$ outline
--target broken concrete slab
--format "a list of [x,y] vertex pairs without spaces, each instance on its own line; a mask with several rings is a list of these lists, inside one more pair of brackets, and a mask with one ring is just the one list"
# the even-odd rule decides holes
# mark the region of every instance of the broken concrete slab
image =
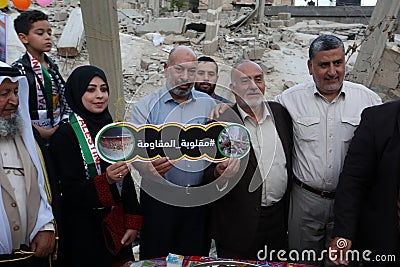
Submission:
[[188,44],[190,42],[189,39],[181,35],[177,35],[171,34],[165,37],[164,38],[164,44],[168,45],[177,44]]
[[244,49],[244,58],[246,58],[252,60],[260,60],[263,56],[265,49],[266,48],[260,47],[255,47],[249,48],[251,47]]
[[[7,56],[6,61],[9,65],[10,64],[16,60],[24,53],[25,53],[26,49],[22,43],[19,39],[18,36],[15,31],[13,25],[13,23],[7,23],[7,29],[8,33],[7,38]],[[9,16],[8,20],[11,22],[20,14],[18,13],[14,13]]]
[[58,12],[54,14],[53,19],[56,21],[65,21],[68,17],[68,13],[64,11],[60,11],[62,12]]
[[397,45],[393,45],[387,47],[384,51],[380,62],[371,85],[372,86],[378,86],[390,89],[398,89],[400,79],[400,75],[399,71],[400,67],[400,49]]
[[197,36],[197,31],[193,30],[187,30],[184,35],[186,37],[190,39],[198,37]]
[[291,13],[287,12],[282,12],[278,13],[278,18],[281,20],[287,20],[291,19]]
[[74,57],[78,55],[81,50],[85,40],[84,35],[85,35],[83,22],[81,8],[75,8],[71,13],[67,22],[65,26],[62,34],[57,45],[58,54],[62,56],[69,57]]
[[150,22],[143,25],[138,25],[136,28],[136,33],[138,34],[142,34],[150,32],[154,32],[159,31],[157,32],[165,33],[182,34],[184,31],[185,26],[186,18],[182,17],[164,18],[165,17],[161,18],[156,18],[150,21]]
[[283,26],[284,26],[284,21],[282,20],[272,20],[270,21],[269,22],[269,27],[273,28],[277,28]]
[[190,43],[193,45],[199,45],[202,40],[204,39],[206,34],[204,33],[202,33],[199,37],[190,39]]

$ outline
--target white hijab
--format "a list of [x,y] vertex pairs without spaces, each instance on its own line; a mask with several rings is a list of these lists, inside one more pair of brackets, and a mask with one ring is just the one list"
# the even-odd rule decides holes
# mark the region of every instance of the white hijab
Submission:
[[[46,194],[44,190],[44,179],[43,170],[39,158],[33,134],[28,107],[29,89],[27,80],[25,76],[12,77],[4,76],[0,76],[0,84],[7,78],[14,82],[19,81],[19,87],[18,93],[19,97],[19,104],[18,111],[24,122],[22,132],[22,138],[38,173],[38,185],[40,190],[41,200],[38,214],[36,224],[33,231],[30,236],[30,243],[39,230],[46,224],[53,220],[53,216],[51,207],[48,202]],[[12,244],[9,221],[5,211],[1,190],[0,191],[0,254],[10,254],[12,251]],[[10,66],[0,61],[0,67],[10,67]]]

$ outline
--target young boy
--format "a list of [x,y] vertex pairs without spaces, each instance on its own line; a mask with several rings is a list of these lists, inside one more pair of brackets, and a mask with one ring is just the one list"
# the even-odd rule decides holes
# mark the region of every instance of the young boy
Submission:
[[64,96],[64,88],[65,82],[59,72],[58,67],[45,53],[50,51],[52,47],[52,42],[51,37],[52,31],[46,14],[37,10],[29,10],[21,13],[14,21],[14,28],[20,40],[26,48],[27,52],[11,65],[20,69],[26,74],[29,85],[29,109],[31,120],[33,125],[39,132],[42,138],[46,139],[50,138],[57,128],[60,121],[67,119],[71,110],[68,105]]

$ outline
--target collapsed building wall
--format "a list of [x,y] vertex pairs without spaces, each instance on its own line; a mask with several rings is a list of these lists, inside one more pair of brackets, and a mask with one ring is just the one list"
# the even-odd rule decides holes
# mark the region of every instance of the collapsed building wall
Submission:
[[382,57],[376,72],[372,81],[371,86],[373,88],[377,91],[383,94],[387,98],[383,100],[400,99],[400,46],[393,44],[388,46],[387,46],[383,53]]

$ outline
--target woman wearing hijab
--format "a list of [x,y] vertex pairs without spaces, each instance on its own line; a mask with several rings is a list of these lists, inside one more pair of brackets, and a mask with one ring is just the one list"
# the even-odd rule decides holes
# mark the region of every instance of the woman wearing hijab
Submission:
[[[118,266],[127,261],[133,259],[131,243],[135,240],[138,230],[141,226],[141,217],[133,181],[126,162],[118,162],[111,165],[100,159],[94,145],[95,137],[102,127],[113,122],[108,107],[109,88],[105,74],[102,70],[94,66],[80,66],[73,71],[66,82],[65,93],[66,99],[73,112],[70,116],[69,123],[60,126],[51,139],[50,149],[55,162],[55,167],[60,184],[62,194],[61,199],[62,213],[60,241],[60,257],[65,266],[92,266],[101,267]],[[122,184],[122,188],[116,186]]]

